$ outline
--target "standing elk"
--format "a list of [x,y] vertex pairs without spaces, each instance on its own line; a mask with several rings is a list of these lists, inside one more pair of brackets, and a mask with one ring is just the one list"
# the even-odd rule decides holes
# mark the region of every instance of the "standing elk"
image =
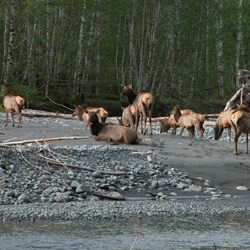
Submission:
[[228,134],[230,142],[231,140],[231,128],[232,126],[231,121],[231,117],[234,111],[234,109],[229,109],[225,111],[222,111],[219,115],[219,116],[216,121],[216,123],[214,129],[214,138],[215,140],[219,140],[224,129],[228,128]]
[[100,123],[98,117],[99,110],[96,111],[98,112],[93,112],[86,110],[85,111],[88,115],[88,121],[90,125],[90,128],[91,134],[96,136],[96,140],[99,141],[111,141],[118,144],[124,144],[122,143],[129,144],[139,144],[141,140],[138,136],[136,132],[129,128],[115,124],[104,123]]
[[[135,118],[136,130],[137,131],[139,124],[139,118],[140,116],[141,132],[145,135],[146,133],[146,129],[147,113],[148,113],[150,129],[150,135],[152,135],[152,116],[154,99],[151,93],[145,92],[140,92],[140,93],[136,95],[133,91],[132,89],[132,85],[127,85],[129,86],[121,85],[123,86],[123,90],[121,94],[122,95],[126,96],[128,101],[132,106],[131,107],[131,111]],[[144,129],[143,126],[143,122],[144,124]]]
[[203,115],[201,114],[193,113],[185,115],[182,115],[180,110],[176,105],[171,112],[171,114],[173,114],[176,121],[179,124],[180,128],[180,135],[182,135],[185,128],[187,129],[190,137],[194,137],[195,133],[194,132],[194,128],[195,128],[199,131],[200,135],[200,139],[202,139],[204,131],[203,124],[205,120]]
[[[165,118],[164,120],[160,121],[159,120],[160,129],[160,133],[167,132],[171,127],[172,129],[172,135],[176,135],[176,130],[178,126],[179,128],[179,124],[176,121],[172,113],[170,116]],[[193,111],[189,109],[184,109],[186,110],[180,110],[182,115],[186,115],[189,114],[194,113]]]
[[25,101],[22,97],[18,96],[13,96],[9,94],[9,90],[6,86],[2,86],[3,105],[5,109],[6,115],[6,122],[5,126],[9,125],[8,124],[8,115],[10,112],[12,119],[12,125],[14,128],[14,114],[15,112],[18,116],[18,128],[21,128],[22,126],[22,114],[21,112],[23,107],[25,103]]
[[89,116],[86,110],[90,112],[90,111],[93,112],[97,113],[97,109],[98,111],[98,118],[100,122],[101,123],[105,123],[106,120],[108,116],[108,112],[103,108],[102,107],[98,108],[89,107],[84,109],[80,106],[77,106],[74,111],[72,115],[73,117],[76,116],[81,120],[83,120],[85,124],[85,128],[87,129],[89,124],[88,120]]
[[250,114],[248,110],[245,106],[240,105],[233,113],[231,117],[232,127],[233,125],[235,135],[234,136],[234,154],[237,155],[238,155],[238,149],[237,145],[238,143],[238,139],[242,133],[245,133],[246,135],[246,146],[245,151],[248,155],[248,135],[250,131]]

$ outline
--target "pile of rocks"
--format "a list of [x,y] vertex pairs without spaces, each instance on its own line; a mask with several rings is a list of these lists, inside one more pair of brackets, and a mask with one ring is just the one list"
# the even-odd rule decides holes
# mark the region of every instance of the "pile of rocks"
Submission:
[[199,177],[190,176],[186,173],[181,172],[176,169],[168,167],[167,158],[155,154],[151,152],[140,152],[136,151],[132,148],[127,148],[112,146],[89,146],[59,147],[37,146],[28,145],[0,149],[0,205],[24,203],[48,203],[104,199],[118,200],[131,199],[162,199],[173,198],[182,195],[195,195],[213,197],[220,197],[225,196],[218,187],[214,187],[210,185],[210,181]]

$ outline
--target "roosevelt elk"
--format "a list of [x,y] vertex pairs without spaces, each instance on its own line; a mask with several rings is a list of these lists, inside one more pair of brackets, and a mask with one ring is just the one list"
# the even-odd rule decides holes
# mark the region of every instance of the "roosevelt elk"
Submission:
[[74,111],[72,115],[72,116],[76,116],[81,120],[83,120],[85,124],[85,127],[87,130],[89,122],[88,121],[88,113],[84,111],[86,111],[87,110],[93,112],[97,112],[98,109],[98,118],[101,123],[104,123],[106,120],[108,116],[108,112],[103,108],[102,107],[98,108],[89,107],[84,109],[80,106],[77,106]]
[[132,129],[122,126],[114,124],[104,123],[100,123],[98,117],[99,110],[98,109],[96,113],[87,110],[85,111],[88,115],[88,121],[90,125],[90,130],[92,134],[96,136],[96,140],[99,141],[111,141],[118,144],[123,144],[121,143],[130,144],[139,144],[141,140],[138,136],[136,131],[133,131]]
[[203,115],[202,114],[192,113],[184,115],[181,114],[181,112],[177,106],[175,106],[171,112],[173,115],[177,123],[179,124],[180,128],[180,134],[181,136],[183,132],[186,127],[188,131],[190,137],[194,137],[194,128],[195,128],[199,131],[200,135],[200,139],[202,139],[204,131],[203,124],[205,120]]
[[[133,91],[132,89],[132,85],[128,85],[128,86],[123,85],[123,90],[121,94],[122,95],[126,96],[128,101],[132,106],[131,107],[131,111],[135,118],[136,130],[137,131],[139,124],[139,118],[140,116],[141,132],[141,133],[146,134],[146,129],[147,113],[148,113],[150,129],[150,133],[152,136],[152,121],[151,121],[153,109],[153,105],[154,99],[151,93],[143,92],[140,93],[136,95]],[[143,122],[144,124],[144,130],[143,127]]]
[[122,107],[123,111],[121,118],[121,120],[118,119],[120,125],[127,127],[129,127],[134,130],[136,131],[135,122],[135,118],[131,111],[132,105],[130,105],[125,108]]
[[2,86],[3,104],[6,114],[6,122],[5,126],[9,125],[8,124],[8,115],[10,112],[12,119],[12,125],[14,128],[14,114],[15,112],[18,116],[18,128],[21,128],[22,126],[22,115],[21,111],[25,103],[25,101],[22,97],[18,96],[13,96],[9,94],[9,90],[6,86]]
[[231,121],[231,116],[234,111],[234,109],[229,109],[225,111],[222,111],[219,115],[219,116],[216,121],[216,123],[214,129],[214,139],[218,141],[224,129],[227,128],[228,130],[228,134],[230,142],[231,140],[231,126],[232,128]]
[[[164,120],[160,121],[159,120],[160,129],[160,133],[166,132],[171,128],[173,128],[172,133],[174,135],[176,135],[176,130],[178,126],[179,128],[179,124],[176,121],[172,113],[170,116],[165,118]],[[193,112],[193,111],[189,109],[184,109],[186,110],[181,110],[181,114],[184,115],[190,114],[195,112]]]
[[233,126],[235,134],[234,137],[234,154],[237,155],[238,155],[238,146],[237,148],[238,139],[242,133],[245,133],[246,135],[246,147],[245,151],[248,155],[248,135],[250,131],[250,113],[245,111],[244,111],[246,107],[244,107],[240,106],[237,110],[234,111],[231,117],[232,126]]

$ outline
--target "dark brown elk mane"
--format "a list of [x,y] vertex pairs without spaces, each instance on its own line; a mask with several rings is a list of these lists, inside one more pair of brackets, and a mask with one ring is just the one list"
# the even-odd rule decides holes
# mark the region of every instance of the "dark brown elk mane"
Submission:
[[9,125],[8,124],[8,115],[10,112],[12,119],[12,125],[14,128],[14,114],[15,112],[18,116],[18,128],[22,127],[22,116],[21,112],[25,102],[23,98],[19,96],[13,96],[9,94],[9,88],[3,85],[2,87],[3,103],[6,113],[6,122],[5,126]]
[[[132,85],[126,85],[128,86],[123,85],[123,90],[121,94],[122,95],[126,96],[128,101],[132,106],[131,111],[135,118],[136,130],[137,131],[139,124],[139,118],[140,116],[141,129],[141,133],[146,134],[146,130],[147,114],[148,112],[150,131],[151,136],[152,134],[152,116],[154,99],[151,93],[145,92],[140,92],[140,93],[136,95],[133,91],[132,89]],[[143,125],[144,123],[144,127],[143,129]]]

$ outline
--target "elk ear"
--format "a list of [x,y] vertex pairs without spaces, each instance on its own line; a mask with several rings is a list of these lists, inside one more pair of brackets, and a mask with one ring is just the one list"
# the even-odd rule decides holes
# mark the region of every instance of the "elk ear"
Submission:
[[97,115],[100,111],[100,108],[99,107],[96,111]]
[[132,84],[126,86],[131,89],[132,89]]

